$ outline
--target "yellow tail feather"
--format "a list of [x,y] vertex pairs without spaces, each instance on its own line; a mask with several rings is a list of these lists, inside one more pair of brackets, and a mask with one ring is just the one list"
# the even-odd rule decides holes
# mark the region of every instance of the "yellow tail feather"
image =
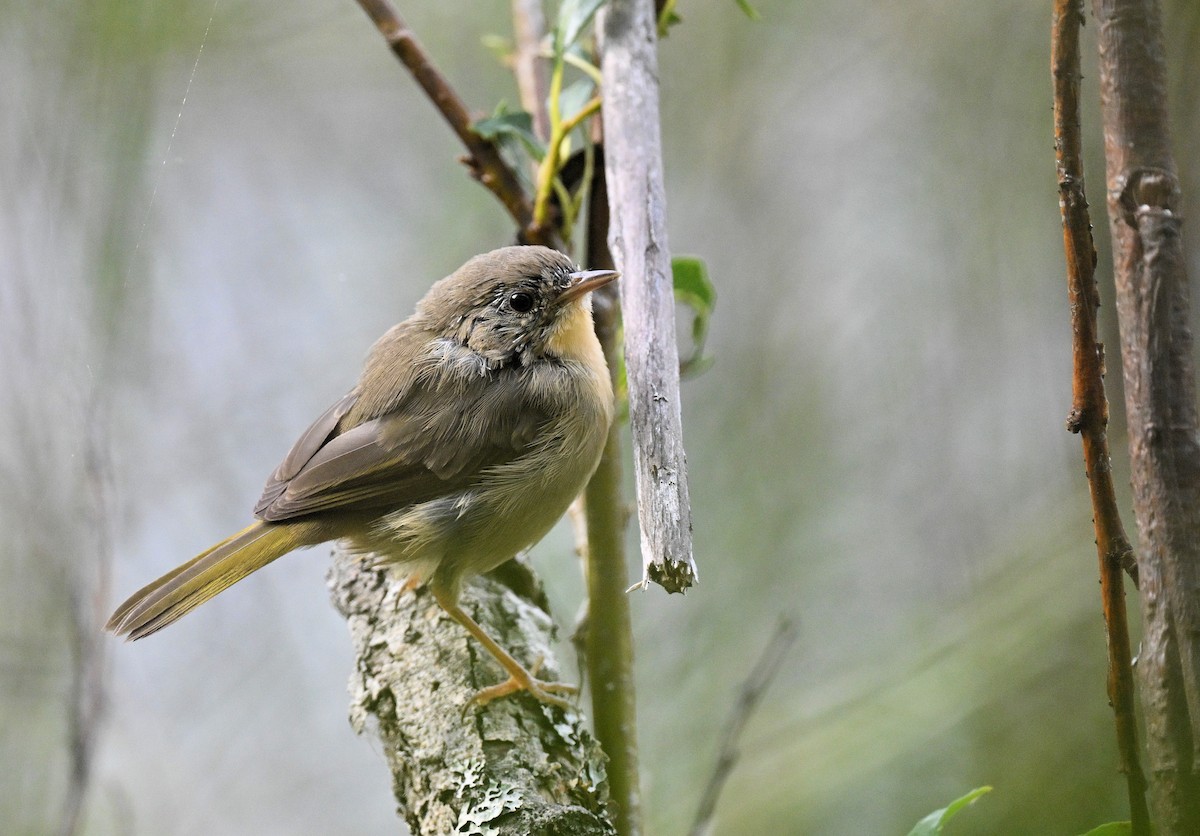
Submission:
[[259,521],[219,543],[136,592],[117,609],[107,624],[106,629],[134,640],[145,637],[167,626],[230,586],[278,558],[299,547],[311,544],[309,526],[299,523],[272,524]]

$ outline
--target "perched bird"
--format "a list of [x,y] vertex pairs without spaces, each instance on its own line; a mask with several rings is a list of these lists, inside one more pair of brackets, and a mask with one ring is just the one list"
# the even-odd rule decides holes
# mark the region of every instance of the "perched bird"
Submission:
[[271,476],[253,513],[259,520],[134,593],[111,617],[107,629],[136,640],[162,629],[244,577],[295,549],[332,540],[396,565],[416,581],[427,583],[439,604],[491,652],[509,674],[508,681],[482,690],[475,699],[481,703],[522,689],[550,704],[567,705],[557,694],[574,692],[571,686],[540,681],[496,643],[457,603],[464,578],[492,569],[541,539],[561,516],[596,468],[613,415],[613,391],[603,353],[593,330],[590,292],[618,278],[613,270],[579,271],[565,255],[542,246],[505,247],[476,257],[432,286],[410,317],[391,329],[371,348],[358,383],[311,424]]

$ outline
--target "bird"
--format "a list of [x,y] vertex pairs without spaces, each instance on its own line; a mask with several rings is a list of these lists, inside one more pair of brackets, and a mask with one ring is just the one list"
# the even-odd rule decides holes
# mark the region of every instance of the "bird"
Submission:
[[613,270],[580,270],[565,254],[541,246],[511,246],[478,255],[432,286],[411,315],[390,329],[370,348],[357,384],[306,428],[267,481],[249,526],[135,592],[115,610],[105,629],[135,641],[166,627],[243,578],[296,549],[337,539],[344,548],[396,567],[415,584],[426,584],[441,607],[495,657],[509,678],[476,693],[473,704],[524,691],[546,704],[566,707],[574,686],[541,680],[504,650],[458,603],[465,580],[495,568],[544,537],[584,487],[597,466],[613,418],[614,396],[608,366],[593,328],[590,294],[619,277]]

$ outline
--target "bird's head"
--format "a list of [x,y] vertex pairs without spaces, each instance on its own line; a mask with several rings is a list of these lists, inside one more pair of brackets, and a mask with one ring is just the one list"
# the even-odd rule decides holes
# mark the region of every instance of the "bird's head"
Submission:
[[526,363],[548,356],[570,358],[592,348],[593,342],[590,293],[616,279],[619,274],[612,270],[581,271],[564,254],[541,246],[515,246],[498,249],[472,258],[452,274],[436,283],[417,307],[434,331],[444,338],[453,340],[495,364]]

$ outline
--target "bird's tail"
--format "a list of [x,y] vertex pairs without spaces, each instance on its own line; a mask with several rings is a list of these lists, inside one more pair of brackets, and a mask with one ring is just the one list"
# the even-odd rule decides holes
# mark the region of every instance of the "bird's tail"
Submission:
[[304,523],[272,524],[258,521],[137,591],[116,610],[106,625],[106,629],[135,641],[164,628],[235,583],[290,551],[313,542]]

